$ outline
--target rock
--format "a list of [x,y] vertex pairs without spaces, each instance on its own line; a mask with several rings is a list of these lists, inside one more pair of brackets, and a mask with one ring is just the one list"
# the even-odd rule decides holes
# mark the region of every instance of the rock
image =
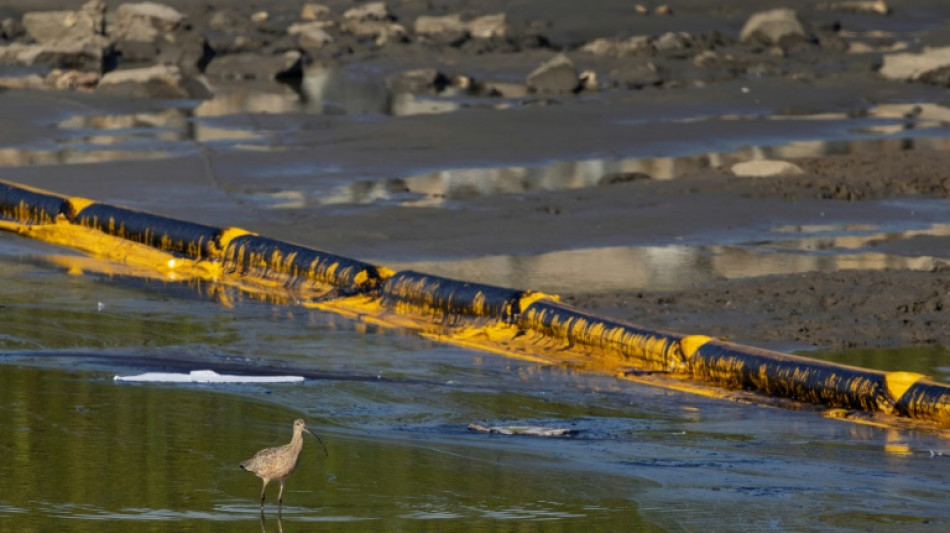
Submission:
[[358,21],[393,21],[397,19],[389,10],[384,2],[372,2],[348,9],[343,14],[343,18],[347,20]]
[[655,14],[661,16],[673,16],[673,10],[669,5],[663,4],[664,5],[657,6],[654,11]]
[[333,37],[326,31],[328,23],[320,21],[319,22],[299,23],[291,25],[287,31],[289,35],[296,37],[298,45],[302,48],[307,49],[315,49],[320,48],[334,41]]
[[571,60],[565,54],[559,54],[543,63],[527,76],[526,83],[530,91],[537,93],[560,94],[572,93],[579,90],[581,82],[578,73]]
[[6,63],[22,65],[48,65],[53,68],[101,72],[107,64],[111,63],[112,53],[111,46],[103,36],[96,38],[89,38],[85,41],[61,42],[49,44],[28,44],[14,43],[4,46],[0,46],[0,63]]
[[329,8],[325,5],[313,3],[306,3],[301,9],[300,18],[304,20],[313,21],[325,21],[332,20],[333,16]]
[[151,42],[162,36],[179,28],[185,20],[185,16],[173,8],[153,2],[120,4],[116,11],[114,25],[111,29],[111,33],[118,40],[146,42]]
[[480,39],[502,39],[506,37],[508,32],[507,16],[503,13],[487,15],[476,17],[467,23],[467,27],[469,32],[472,37]]
[[789,42],[804,40],[808,37],[794,10],[786,8],[780,8],[761,12],[751,15],[740,32],[740,42],[756,42],[771,45],[778,45],[783,46]]
[[229,33],[242,33],[251,31],[253,25],[248,17],[243,16],[237,12],[229,9],[223,9],[215,11],[208,19],[207,26],[211,30]]
[[88,91],[93,89],[98,83],[100,76],[97,72],[88,72],[73,70],[64,71],[59,69],[55,69],[46,76],[44,81],[49,85],[59,90],[81,90]]
[[920,53],[904,53],[884,55],[884,61],[879,71],[882,76],[888,79],[911,81],[915,81],[931,72],[950,66],[950,47],[942,47],[938,48],[926,48]]
[[590,42],[581,47],[580,51],[600,56],[615,57],[646,56],[652,55],[655,50],[650,37],[645,35],[638,35],[622,40],[606,38],[600,38]]
[[270,14],[264,10],[254,12],[250,17],[251,22],[257,25],[262,25],[267,22],[270,18]]
[[208,66],[205,73],[209,78],[224,79],[246,79],[279,80],[284,81],[302,79],[306,56],[298,51],[289,51],[280,56],[266,55],[254,52],[231,54],[215,58]]
[[18,20],[11,18],[7,18],[0,21],[0,39],[11,41],[26,35],[26,31],[22,24]]
[[425,41],[435,44],[458,46],[470,37],[468,25],[462,20],[461,14],[451,14],[443,16],[430,16],[426,15],[418,17],[414,23],[414,33]]
[[26,33],[38,43],[43,44],[77,40],[84,40],[90,37],[103,35],[105,31],[105,4],[100,0],[92,0],[84,4],[79,11],[56,11],[28,12],[23,15],[23,27]]
[[667,32],[652,42],[654,49],[659,53],[663,53],[667,54],[685,51],[692,47],[693,38],[690,34],[683,32]]
[[31,74],[23,76],[9,77],[5,76],[0,78],[0,88],[5,89],[25,90],[26,89],[47,89],[49,86],[44,78],[36,74]]
[[407,30],[401,25],[393,22],[367,19],[368,20],[360,20],[350,19],[344,21],[341,25],[341,30],[354,36],[361,40],[371,39],[378,47],[391,42],[400,42],[406,40]]
[[100,79],[96,92],[129,97],[152,98],[190,99],[209,99],[212,93],[205,83],[198,78],[184,75],[179,67],[171,65],[158,65],[150,67],[113,71],[106,74]]
[[607,78],[611,86],[628,89],[638,89],[649,86],[659,85],[663,80],[655,64],[646,60],[625,61],[621,66],[611,70],[608,74]]
[[827,11],[838,11],[868,13],[874,13],[882,15],[887,15],[891,13],[889,5],[883,0],[844,0],[839,2],[831,2],[818,4],[815,9]]
[[766,177],[784,175],[790,175],[803,174],[805,170],[791,162],[776,160],[766,160],[754,160],[737,163],[731,167],[731,171],[737,176],[744,177]]
[[387,83],[391,91],[398,94],[402,93],[423,94],[434,94],[442,92],[452,81],[444,74],[433,68],[424,68],[422,69],[416,69],[403,72],[388,79]]

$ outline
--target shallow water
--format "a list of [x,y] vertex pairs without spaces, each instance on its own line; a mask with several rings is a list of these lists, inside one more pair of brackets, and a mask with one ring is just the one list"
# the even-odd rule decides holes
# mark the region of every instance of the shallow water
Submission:
[[[507,531],[893,531],[935,531],[950,525],[946,500],[950,492],[950,446],[930,434],[866,427],[800,412],[729,403],[438,344],[393,332],[381,331],[326,314],[232,298],[227,307],[189,287],[91,275],[71,275],[42,261],[44,255],[63,251],[10,236],[0,236],[0,314],[0,411],[1,479],[18,480],[0,489],[0,519],[3,529],[97,531],[259,530],[258,480],[235,466],[258,449],[288,440],[291,419],[304,415],[328,445],[329,458],[308,441],[298,473],[288,482],[280,524],[272,504],[267,507],[264,530]],[[232,372],[300,374],[309,378],[300,385],[199,385],[117,384],[111,377],[149,370],[184,371],[203,368]],[[466,429],[471,422],[494,424],[535,424],[576,430],[575,436],[552,439],[481,434]]]

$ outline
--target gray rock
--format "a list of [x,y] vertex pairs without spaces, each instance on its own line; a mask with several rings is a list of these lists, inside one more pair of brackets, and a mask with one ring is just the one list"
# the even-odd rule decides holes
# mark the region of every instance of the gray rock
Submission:
[[927,48],[919,53],[902,53],[885,55],[883,64],[879,71],[882,76],[888,79],[911,81],[915,81],[930,72],[950,66],[950,47],[942,47],[938,48]]
[[305,49],[316,49],[321,48],[334,41],[333,36],[326,30],[332,23],[320,21],[314,22],[292,24],[287,31],[290,36],[295,37],[299,46]]
[[471,36],[478,39],[502,39],[507,37],[509,31],[507,21],[507,16],[503,13],[492,14],[476,17],[467,22],[467,28]]
[[346,10],[343,14],[343,19],[354,21],[391,21],[396,20],[395,16],[391,13],[384,2],[371,2]]
[[667,56],[676,55],[683,55],[685,58],[693,44],[693,39],[690,34],[683,32],[667,32],[653,41],[653,46],[657,52]]
[[950,66],[943,67],[933,70],[931,70],[919,76],[918,81],[929,84],[946,87],[950,87]]
[[115,71],[105,74],[100,80],[96,92],[128,97],[151,98],[189,99],[206,99],[212,96],[210,89],[200,78],[185,75],[178,66],[166,65],[158,65],[150,67]]
[[208,29],[228,33],[242,33],[250,31],[255,27],[249,17],[243,16],[235,11],[227,9],[216,10],[208,19],[207,24]]
[[47,65],[53,68],[92,71],[100,72],[111,56],[111,46],[107,39],[100,36],[87,38],[83,41],[67,41],[48,44],[28,44],[14,43],[4,46],[0,46],[0,63],[24,65]]
[[615,57],[648,56],[653,54],[655,50],[650,37],[645,35],[639,35],[624,39],[620,39],[600,38],[590,42],[581,47],[580,51],[600,56]]
[[28,12],[23,15],[23,27],[26,33],[38,43],[43,44],[62,42],[76,40],[84,40],[89,37],[104,34],[105,26],[105,4],[100,0],[92,0],[84,4],[78,11],[54,11]]
[[581,81],[577,71],[572,61],[565,54],[559,54],[543,63],[527,76],[526,83],[530,91],[537,93],[556,94],[565,94],[575,92],[581,87]]
[[469,27],[460,14],[452,14],[443,16],[420,16],[415,20],[413,28],[415,34],[423,40],[432,43],[453,46],[458,46],[470,37]]
[[753,14],[747,21],[740,32],[740,42],[755,42],[767,44],[784,46],[790,42],[805,40],[807,36],[805,31],[794,10],[786,8],[780,8]]
[[217,57],[210,63],[205,71],[205,75],[210,78],[223,79],[261,79],[268,80],[272,79],[283,80],[302,79],[304,66],[306,56],[297,51],[289,51],[280,56],[265,55],[253,52],[226,55]]
[[343,22],[340,29],[362,41],[371,40],[379,46],[392,42],[400,42],[406,39],[407,32],[402,25],[388,21],[370,20],[361,20],[350,19]]
[[776,160],[764,160],[754,160],[737,163],[731,167],[731,171],[737,176],[744,177],[766,177],[784,175],[790,175],[803,174],[805,170],[791,162]]
[[630,89],[638,89],[649,86],[659,85],[663,81],[659,71],[655,64],[647,60],[638,60],[626,61],[620,66],[611,70],[608,74],[607,78],[610,85],[621,88]]
[[14,40],[26,35],[25,29],[19,20],[11,18],[7,18],[0,21],[0,39],[8,40]]
[[154,41],[160,37],[179,28],[185,19],[184,15],[171,7],[152,2],[121,4],[116,10],[114,23],[109,32],[118,40],[149,42]]
[[872,13],[882,15],[887,15],[891,13],[891,9],[885,0],[841,0],[843,1],[821,3],[815,6],[817,10],[868,13]]

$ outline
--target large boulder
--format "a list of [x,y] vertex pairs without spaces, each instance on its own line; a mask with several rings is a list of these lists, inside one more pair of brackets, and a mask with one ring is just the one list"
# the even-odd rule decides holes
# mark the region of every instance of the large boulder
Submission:
[[576,92],[581,88],[581,79],[572,61],[565,54],[559,54],[543,63],[528,75],[526,79],[526,84],[530,91],[537,93],[552,94],[564,94]]
[[168,6],[153,2],[120,4],[116,10],[114,25],[110,30],[112,34],[117,40],[151,42],[181,27],[185,19],[185,15]]
[[150,67],[114,71],[103,75],[95,92],[129,97],[183,99],[206,99],[211,97],[212,93],[206,84],[199,78],[184,74],[179,67],[171,65],[159,65]]
[[100,35],[100,39],[89,39],[85,41],[61,42],[46,44],[30,44],[14,43],[4,46],[0,46],[0,63],[24,65],[47,65],[53,68],[99,72],[103,70],[104,65],[111,63],[111,46]]
[[925,48],[921,53],[902,53],[885,55],[884,60],[879,72],[885,78],[894,80],[911,81],[930,81],[938,71],[944,70],[950,67],[950,47],[940,47],[938,48]]
[[105,35],[105,4],[100,0],[92,0],[84,4],[78,11],[50,11],[28,12],[23,15],[22,24],[26,33],[39,44],[44,44],[77,41],[84,41],[90,38]]
[[807,35],[794,10],[786,8],[779,8],[753,14],[747,21],[740,32],[740,41],[783,46],[796,42],[807,40]]

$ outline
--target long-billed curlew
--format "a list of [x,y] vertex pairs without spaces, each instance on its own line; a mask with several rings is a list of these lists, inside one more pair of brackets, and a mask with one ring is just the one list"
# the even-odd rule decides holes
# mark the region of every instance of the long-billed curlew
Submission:
[[320,437],[308,429],[304,419],[295,419],[293,426],[293,436],[289,444],[280,446],[262,449],[251,458],[241,463],[240,468],[254,473],[264,481],[261,493],[261,509],[263,513],[266,485],[273,480],[278,480],[280,484],[280,491],[278,497],[279,510],[282,503],[282,494],[286,479],[295,471],[303,445],[303,432],[307,432],[318,440],[328,457],[327,449]]

